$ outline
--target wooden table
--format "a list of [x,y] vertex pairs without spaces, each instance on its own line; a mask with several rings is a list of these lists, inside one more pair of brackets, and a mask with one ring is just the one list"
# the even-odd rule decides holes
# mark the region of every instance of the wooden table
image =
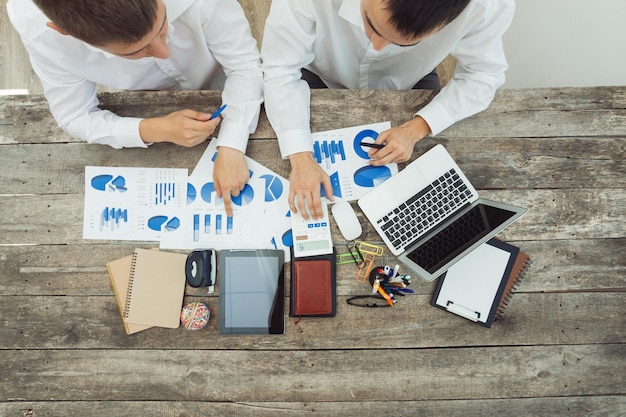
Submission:
[[[146,149],[117,150],[73,140],[56,127],[41,96],[0,97],[1,194],[0,245],[0,416],[119,416],[142,415],[192,416],[221,415],[287,416],[307,414],[340,416],[417,415],[456,416],[512,415],[519,416],[626,415],[626,215],[626,171],[623,155],[626,148],[626,87],[603,88],[502,90],[488,110],[418,143],[414,157],[442,142],[483,196],[528,207],[528,214],[498,236],[530,253],[533,263],[501,320],[488,329],[429,305],[434,284],[415,279],[412,286],[417,295],[402,299],[395,308],[371,310],[346,305],[345,298],[370,290],[356,281],[354,265],[338,266],[337,317],[288,319],[284,336],[220,336],[217,330],[218,297],[188,288],[185,301],[202,300],[214,311],[208,328],[200,332],[155,328],[130,336],[124,334],[105,268],[105,262],[130,254],[134,248],[155,246],[146,242],[83,241],[84,165],[194,168],[204,148],[186,149],[163,143]],[[333,90],[312,92],[312,130],[318,131],[388,120],[399,125],[430,98],[429,91],[385,92]],[[102,95],[103,106],[123,115],[158,116],[183,107],[208,110],[219,105],[219,92],[134,92]],[[288,176],[288,162],[280,160],[274,134],[263,113],[259,127],[248,147],[248,155],[280,174]],[[363,240],[381,243],[371,227],[365,227]],[[333,223],[337,248],[344,243]]]

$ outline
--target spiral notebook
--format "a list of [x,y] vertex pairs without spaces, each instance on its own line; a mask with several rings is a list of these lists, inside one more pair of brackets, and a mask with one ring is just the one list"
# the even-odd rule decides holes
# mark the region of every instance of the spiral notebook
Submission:
[[172,328],[179,327],[186,280],[185,275],[185,266],[187,255],[178,253],[136,248],[132,260],[126,300],[124,310],[124,319],[127,323]]
[[494,321],[501,317],[514,289],[525,274],[531,259],[517,247],[508,243],[493,238],[478,247],[452,266],[447,272],[440,276],[435,291],[431,300],[432,305],[443,309],[478,323],[486,327],[491,327]]
[[122,258],[116,259],[111,261],[106,264],[110,283],[113,290],[116,302],[126,334],[132,334],[152,327],[153,326],[130,323],[124,320],[124,309],[127,296],[128,282],[129,284],[132,261],[133,256],[129,255]]

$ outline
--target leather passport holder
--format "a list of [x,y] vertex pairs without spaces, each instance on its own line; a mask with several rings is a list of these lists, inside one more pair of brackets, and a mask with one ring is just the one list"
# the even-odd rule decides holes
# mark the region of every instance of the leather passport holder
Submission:
[[334,254],[332,255],[325,255],[302,258],[292,258],[291,273],[291,289],[290,316],[334,316],[336,308],[336,286]]

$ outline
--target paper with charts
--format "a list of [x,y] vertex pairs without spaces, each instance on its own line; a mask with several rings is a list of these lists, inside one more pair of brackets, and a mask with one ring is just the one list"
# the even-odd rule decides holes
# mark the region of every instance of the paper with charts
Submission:
[[[390,121],[358,126],[320,132],[313,134],[313,157],[330,177],[334,196],[340,199],[350,201],[359,199],[377,185],[383,182],[398,172],[397,164],[393,163],[382,166],[372,166],[368,163],[371,159],[368,155],[369,148],[360,145],[361,142],[373,142],[383,130],[388,130],[391,126]],[[326,195],[322,187],[322,196]]]
[[187,201],[184,225],[185,230],[183,236],[178,235],[176,239],[163,239],[160,246],[164,249],[195,249],[202,248],[225,249],[258,249],[267,248],[284,250],[287,256],[292,245],[290,214],[287,198],[289,187],[288,181],[247,156],[246,160],[250,173],[250,180],[238,197],[232,197],[233,216],[227,218],[222,199],[216,196],[212,177],[214,162],[217,155],[217,140],[213,139],[208,145],[203,155],[188,179]]
[[186,204],[187,169],[111,167],[86,166],[85,171],[85,192],[83,234],[83,239],[132,240],[158,241],[165,237],[175,237],[182,234],[182,217]]

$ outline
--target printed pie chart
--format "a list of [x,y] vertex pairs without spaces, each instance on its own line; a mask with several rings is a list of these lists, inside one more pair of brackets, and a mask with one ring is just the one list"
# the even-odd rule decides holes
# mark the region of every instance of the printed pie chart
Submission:
[[167,216],[154,216],[148,220],[148,227],[152,230],[157,231],[161,231],[161,229],[163,225],[167,220]]
[[192,184],[188,183],[187,188],[187,204],[190,204],[194,202],[197,196],[197,193],[195,188]]
[[205,202],[210,203],[212,202],[212,196],[215,191],[214,183],[213,182],[209,182],[202,186],[200,194],[201,194],[201,197]]
[[178,229],[180,226],[180,220],[176,217],[174,217],[168,221],[165,225],[165,230],[169,231],[173,231]]
[[269,202],[277,200],[282,196],[283,192],[283,185],[279,178],[273,175],[266,174],[259,177],[265,180],[265,201]]
[[180,220],[176,217],[174,217],[168,221],[168,216],[159,215],[153,217],[148,220],[148,226],[151,230],[158,231],[163,231],[161,230],[170,231],[174,231],[180,227]]
[[97,189],[95,190],[105,191],[106,189],[107,184],[112,180],[113,176],[108,174],[104,174],[102,175],[98,175],[92,178],[91,183],[92,188]]
[[126,191],[125,182],[125,178],[121,176],[117,176],[116,178],[111,181],[111,187],[118,190],[122,191]]
[[375,131],[370,129],[366,129],[359,132],[355,137],[353,143],[353,148],[356,154],[361,158],[367,160],[371,159],[368,154],[368,150],[363,149],[363,147],[359,144],[367,138],[371,138],[371,141],[365,141],[368,142],[374,142],[377,138],[379,134]]
[[292,247],[293,245],[293,239],[292,230],[290,229],[283,234],[281,239],[284,246],[287,247]]
[[242,192],[236,197],[232,197],[232,203],[238,206],[243,206],[248,204],[252,202],[254,198],[254,191],[252,187],[251,187],[248,183],[244,188]]
[[372,166],[368,165],[361,168],[357,170],[354,174],[354,182],[361,187],[372,188],[383,182],[392,176],[391,171],[388,167],[384,166]]

